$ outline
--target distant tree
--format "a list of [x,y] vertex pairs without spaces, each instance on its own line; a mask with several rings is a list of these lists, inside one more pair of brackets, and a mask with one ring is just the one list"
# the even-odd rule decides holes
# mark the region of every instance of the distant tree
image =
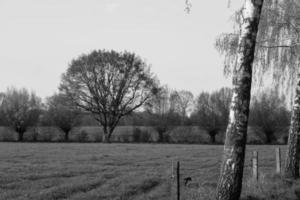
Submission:
[[103,142],[109,142],[112,134],[120,119],[142,106],[156,91],[156,81],[145,62],[142,61],[141,58],[132,53],[126,52],[119,53],[115,51],[97,50],[99,51],[94,51],[87,55],[83,55],[72,61],[67,71],[63,76],[60,88],[61,92],[68,96],[78,107],[93,114],[93,116],[100,124],[103,128]]
[[[1,106],[5,96],[5,93],[1,92],[0,95],[0,107],[1,109]],[[0,116],[0,126],[1,126],[5,125],[4,118],[5,117],[1,116]],[[0,111],[0,114],[2,115],[3,113],[2,114],[0,109]]]
[[211,93],[204,92],[199,95],[197,99],[194,113],[192,113],[191,117],[195,124],[207,131],[207,132],[210,137],[210,142],[215,144],[215,136],[219,133],[221,129],[225,128],[228,122],[229,110],[230,103],[232,94],[231,89],[227,88],[221,88],[221,89],[210,94]]
[[42,106],[41,99],[33,93],[30,93],[25,89],[8,88],[4,94],[3,100],[0,109],[2,119],[5,125],[9,126],[15,130],[18,134],[18,141],[23,141],[23,136],[29,127],[37,124],[41,112]]
[[268,144],[273,142],[276,138],[274,134],[277,131],[289,125],[289,112],[287,111],[284,98],[279,96],[277,92],[272,90],[272,91],[262,93],[259,97],[254,97],[250,110],[249,125],[261,128],[265,136],[265,142]]
[[160,88],[156,94],[150,100],[146,105],[146,108],[149,113],[151,117],[151,125],[154,127],[158,134],[159,139],[158,137],[159,142],[168,142],[168,139],[166,133],[172,129],[175,127],[173,126],[180,124],[180,119],[176,113],[171,110],[170,101],[170,92],[169,87],[165,86]]
[[51,124],[60,128],[64,133],[64,140],[67,141],[69,140],[69,133],[72,128],[76,125],[76,120],[79,113],[77,109],[75,108],[73,103],[69,100],[69,98],[62,94],[54,94],[54,95],[48,98],[47,101],[47,106],[46,119],[50,121]]
[[182,126],[184,124],[186,120],[188,115],[190,112],[193,106],[194,97],[192,93],[190,91],[184,90],[180,90],[182,91],[173,91],[170,96],[170,101],[171,111],[178,113],[181,117]]

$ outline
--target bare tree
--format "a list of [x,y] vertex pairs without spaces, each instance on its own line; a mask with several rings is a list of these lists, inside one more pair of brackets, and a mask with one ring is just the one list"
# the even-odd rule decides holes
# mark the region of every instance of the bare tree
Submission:
[[60,88],[62,92],[72,99],[77,106],[92,113],[94,117],[100,124],[103,128],[103,141],[109,142],[112,134],[120,119],[124,116],[128,115],[143,105],[156,91],[156,81],[150,71],[149,67],[139,57],[132,53],[126,52],[119,53],[115,51],[98,50],[100,51],[94,51],[87,55],[83,55],[72,61],[67,71],[63,76],[61,86]]
[[74,107],[74,103],[70,102],[69,98],[62,94],[54,94],[54,95],[48,98],[47,101],[47,110],[45,118],[50,121],[49,123],[58,127],[64,132],[64,139],[65,141],[69,141],[69,133],[72,128],[76,125],[76,121],[78,114],[78,110]]
[[185,90],[180,90],[182,91],[173,91],[170,95],[170,107],[171,111],[176,112],[181,116],[181,124],[183,125],[189,113],[190,113],[193,106],[194,98],[193,94],[189,91]]
[[261,128],[265,136],[265,143],[270,144],[276,139],[275,134],[276,131],[280,130],[284,127],[289,125],[289,113],[286,108],[285,101],[283,97],[279,97],[278,92],[271,90],[263,93],[259,96],[253,98],[252,104],[250,109],[250,113],[249,124],[252,126]]
[[179,119],[178,114],[171,110],[170,97],[170,89],[166,86],[160,88],[156,94],[151,99],[146,105],[145,107],[151,117],[151,125],[154,127],[158,134],[158,141],[161,142],[168,142],[168,139],[166,133],[172,129],[174,128],[174,126],[179,124],[180,123],[178,119]]
[[27,131],[28,127],[33,126],[38,122],[41,111],[42,106],[41,99],[33,93],[30,94],[26,89],[21,89],[19,90],[15,88],[8,88],[4,94],[4,95],[1,107],[0,107],[4,123],[14,129],[18,134],[18,141],[23,141],[23,134]]
[[263,0],[245,0],[245,2],[241,17],[240,25],[240,32],[236,62],[233,77],[233,94],[230,108],[229,123],[227,128],[224,149],[224,154],[220,178],[218,183],[217,192],[217,199],[222,200],[238,200],[241,194],[244,163],[246,143],[250,100],[251,92],[252,72],[252,68],[256,43],[256,40],[261,12],[263,4]]
[[227,88],[222,88],[218,91],[216,91],[211,94],[206,92],[202,92],[198,97],[196,101],[195,111],[192,113],[191,117],[195,124],[196,124],[201,128],[207,131],[207,132],[210,137],[210,142],[215,143],[216,141],[215,136],[227,125],[228,121],[229,111],[230,102],[232,94],[231,93],[231,89]]

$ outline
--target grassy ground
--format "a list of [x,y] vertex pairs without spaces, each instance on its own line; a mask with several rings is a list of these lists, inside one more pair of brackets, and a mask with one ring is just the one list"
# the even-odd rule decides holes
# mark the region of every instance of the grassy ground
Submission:
[[[56,200],[61,199],[84,200],[102,200],[111,199],[120,200],[175,199],[175,184],[170,178],[172,160],[181,160],[182,178],[189,176],[193,178],[189,188],[182,186],[183,199],[213,199],[216,183],[218,178],[223,146],[195,145],[126,144],[62,144],[16,143],[0,143],[0,199],[7,200],[13,199],[24,200]],[[294,188],[294,184],[284,182],[278,177],[266,177],[275,171],[275,146],[248,146],[245,170],[245,179],[243,194],[243,199],[276,199],[276,195],[285,195],[290,197],[285,199],[298,199],[290,188]],[[254,149],[259,152],[260,176],[261,181],[257,184],[252,183],[250,177],[251,171],[250,164],[250,155]],[[270,190],[276,191],[274,198],[266,196]]]

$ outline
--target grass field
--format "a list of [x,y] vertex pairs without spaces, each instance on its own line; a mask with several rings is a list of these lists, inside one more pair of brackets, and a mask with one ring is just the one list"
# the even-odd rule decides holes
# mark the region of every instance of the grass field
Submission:
[[[181,160],[182,177],[191,176],[193,180],[190,188],[182,186],[183,199],[212,199],[218,178],[223,146],[198,145],[136,144],[80,144],[70,143],[66,144],[60,143],[0,143],[0,200],[7,200],[15,199],[22,200],[56,200],[60,199],[85,200],[107,199],[134,200],[160,199],[164,200],[175,199],[175,184],[170,178],[172,160]],[[245,170],[245,186],[249,183],[251,171],[250,153],[255,149],[259,152],[260,176],[275,172],[275,146],[248,146]],[[242,194],[246,196],[249,189]],[[282,151],[282,156],[286,155]]]

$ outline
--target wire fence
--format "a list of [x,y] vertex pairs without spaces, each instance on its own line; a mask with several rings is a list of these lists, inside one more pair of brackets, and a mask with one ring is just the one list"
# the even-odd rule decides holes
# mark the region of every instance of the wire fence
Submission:
[[[181,194],[185,192],[184,191],[194,187],[199,187],[199,183],[195,183],[194,180],[194,175],[206,173],[204,170],[195,165],[185,165],[185,162],[178,159],[174,159],[171,163],[170,172],[170,184],[172,185],[173,191],[171,191],[171,199],[175,199],[180,200],[181,198]],[[244,169],[246,169],[250,171],[250,176],[253,180],[254,181],[258,181],[259,179],[259,155],[258,151],[253,151],[253,153],[251,157],[251,162],[245,165],[244,164]],[[276,162],[274,168],[276,173],[279,174],[281,173],[281,152],[280,148],[276,148],[275,151],[275,158]],[[174,196],[175,194],[176,198]]]

